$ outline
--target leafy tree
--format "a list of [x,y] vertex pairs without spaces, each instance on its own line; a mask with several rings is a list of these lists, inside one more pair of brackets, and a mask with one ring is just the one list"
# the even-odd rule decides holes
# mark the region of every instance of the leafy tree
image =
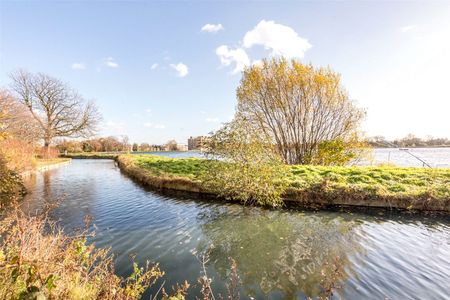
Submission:
[[314,161],[319,145],[325,141],[341,140],[346,141],[356,133],[364,116],[364,111],[355,106],[342,86],[340,80],[340,75],[328,68],[316,68],[311,65],[305,65],[296,60],[287,60],[283,58],[275,58],[268,60],[263,60],[262,64],[251,66],[245,70],[237,91],[238,105],[238,113],[256,125],[262,131],[263,135],[269,137],[286,163],[291,164],[308,164]]
[[279,206],[283,203],[281,197],[286,188],[286,181],[282,179],[286,176],[286,167],[272,145],[265,140],[261,139],[261,135],[256,128],[252,128],[252,124],[245,119],[237,118],[233,122],[227,123],[211,137],[207,143],[207,155],[211,162],[211,166],[205,174],[202,180],[207,188],[217,193],[221,196],[230,199],[239,200],[245,203],[255,203],[261,205]]
[[138,144],[137,143],[133,143],[132,147],[132,151],[136,151],[134,152],[138,151]]

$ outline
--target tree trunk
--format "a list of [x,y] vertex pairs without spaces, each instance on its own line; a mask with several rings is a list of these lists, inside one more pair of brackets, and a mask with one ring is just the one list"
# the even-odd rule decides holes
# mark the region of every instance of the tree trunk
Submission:
[[44,140],[44,145],[43,158],[45,159],[49,159],[51,155],[50,150],[50,139],[46,138]]

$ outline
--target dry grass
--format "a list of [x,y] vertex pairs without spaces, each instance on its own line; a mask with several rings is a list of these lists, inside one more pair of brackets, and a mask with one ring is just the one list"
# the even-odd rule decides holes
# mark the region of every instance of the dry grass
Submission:
[[63,163],[68,162],[72,159],[68,158],[54,158],[52,159],[37,159],[36,162],[36,167],[39,168],[47,166],[55,165]]
[[[26,215],[16,206],[3,216],[0,226],[0,299],[139,299],[145,290],[164,274],[159,268],[157,264],[152,265],[147,262],[146,267],[139,267],[135,263],[133,273],[127,278],[122,278],[114,274],[113,259],[108,249],[99,249],[85,243],[88,236],[85,231],[71,237],[64,234],[61,228],[47,218],[46,214],[35,216]],[[182,285],[175,291],[179,299],[184,299],[186,285]],[[166,300],[169,296],[164,294],[160,297]]]
[[[36,216],[26,215],[15,205],[7,212],[3,211],[0,223],[0,299],[140,299],[145,291],[164,275],[157,264],[151,264],[147,261],[145,267],[140,267],[133,262],[133,272],[127,279],[115,275],[113,265],[113,257],[108,249],[100,249],[86,242],[89,235],[85,230],[71,236],[66,235],[56,224],[47,217],[48,210]],[[176,300],[185,300],[190,285],[186,282],[174,286],[171,293],[167,293],[163,286],[149,299]],[[236,264],[232,264],[230,277],[227,282],[228,299],[239,299],[240,278],[237,274]],[[201,297],[205,300],[215,299],[213,292],[210,285],[212,279],[204,272],[198,281],[203,292]]]

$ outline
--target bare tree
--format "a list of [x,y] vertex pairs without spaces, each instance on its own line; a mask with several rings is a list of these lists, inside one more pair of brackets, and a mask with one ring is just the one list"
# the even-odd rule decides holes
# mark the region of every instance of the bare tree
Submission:
[[165,147],[167,151],[177,151],[178,149],[178,145],[176,141],[175,140],[171,140],[166,143]]
[[365,113],[349,99],[348,93],[342,88],[340,81],[340,75],[327,68],[315,68],[310,65],[303,65],[299,61],[274,58],[248,68],[244,72],[240,85],[237,90],[238,106],[238,115],[250,121],[263,131],[265,135],[276,147],[287,164],[304,164],[311,163],[321,142],[333,140],[345,140],[354,137]]
[[125,151],[129,152],[130,150],[129,137],[126,135],[122,135],[121,138],[122,147],[121,151]]
[[44,146],[48,148],[51,144],[53,139],[57,137],[86,137],[92,135],[95,131],[100,117],[96,107],[93,102],[86,102],[77,92],[61,81],[45,74],[40,73],[34,74],[23,71],[19,71],[10,75],[12,82],[12,89],[17,95],[18,100],[27,107],[33,118],[36,120],[40,130],[39,138],[43,138]]

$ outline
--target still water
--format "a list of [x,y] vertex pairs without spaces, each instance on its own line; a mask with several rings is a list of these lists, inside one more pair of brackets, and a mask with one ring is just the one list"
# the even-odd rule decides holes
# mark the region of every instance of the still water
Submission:
[[244,207],[240,205],[162,195],[142,187],[123,175],[111,160],[74,160],[71,164],[38,174],[28,182],[31,192],[24,201],[24,206],[31,210],[39,209],[44,200],[62,202],[51,214],[68,232],[83,225],[84,216],[91,216],[97,235],[91,240],[99,247],[111,247],[116,257],[116,273],[125,276],[131,273],[130,255],[135,255],[138,262],[144,263],[147,259],[158,262],[166,274],[156,287],[147,292],[146,299],[157,290],[164,280],[166,290],[176,283],[187,280],[192,284],[189,290],[189,300],[199,296],[199,287],[195,285],[200,274],[201,264],[197,257],[202,253],[208,253],[209,260],[206,265],[215,293],[225,294],[225,283],[230,271],[231,259],[236,262],[241,282],[241,299],[301,299],[318,296],[322,286],[340,286],[335,292],[334,299],[450,299],[450,220],[448,216],[434,217],[405,215],[387,211],[370,213],[356,212],[349,213],[325,211],[317,212],[288,209],[274,210]]

